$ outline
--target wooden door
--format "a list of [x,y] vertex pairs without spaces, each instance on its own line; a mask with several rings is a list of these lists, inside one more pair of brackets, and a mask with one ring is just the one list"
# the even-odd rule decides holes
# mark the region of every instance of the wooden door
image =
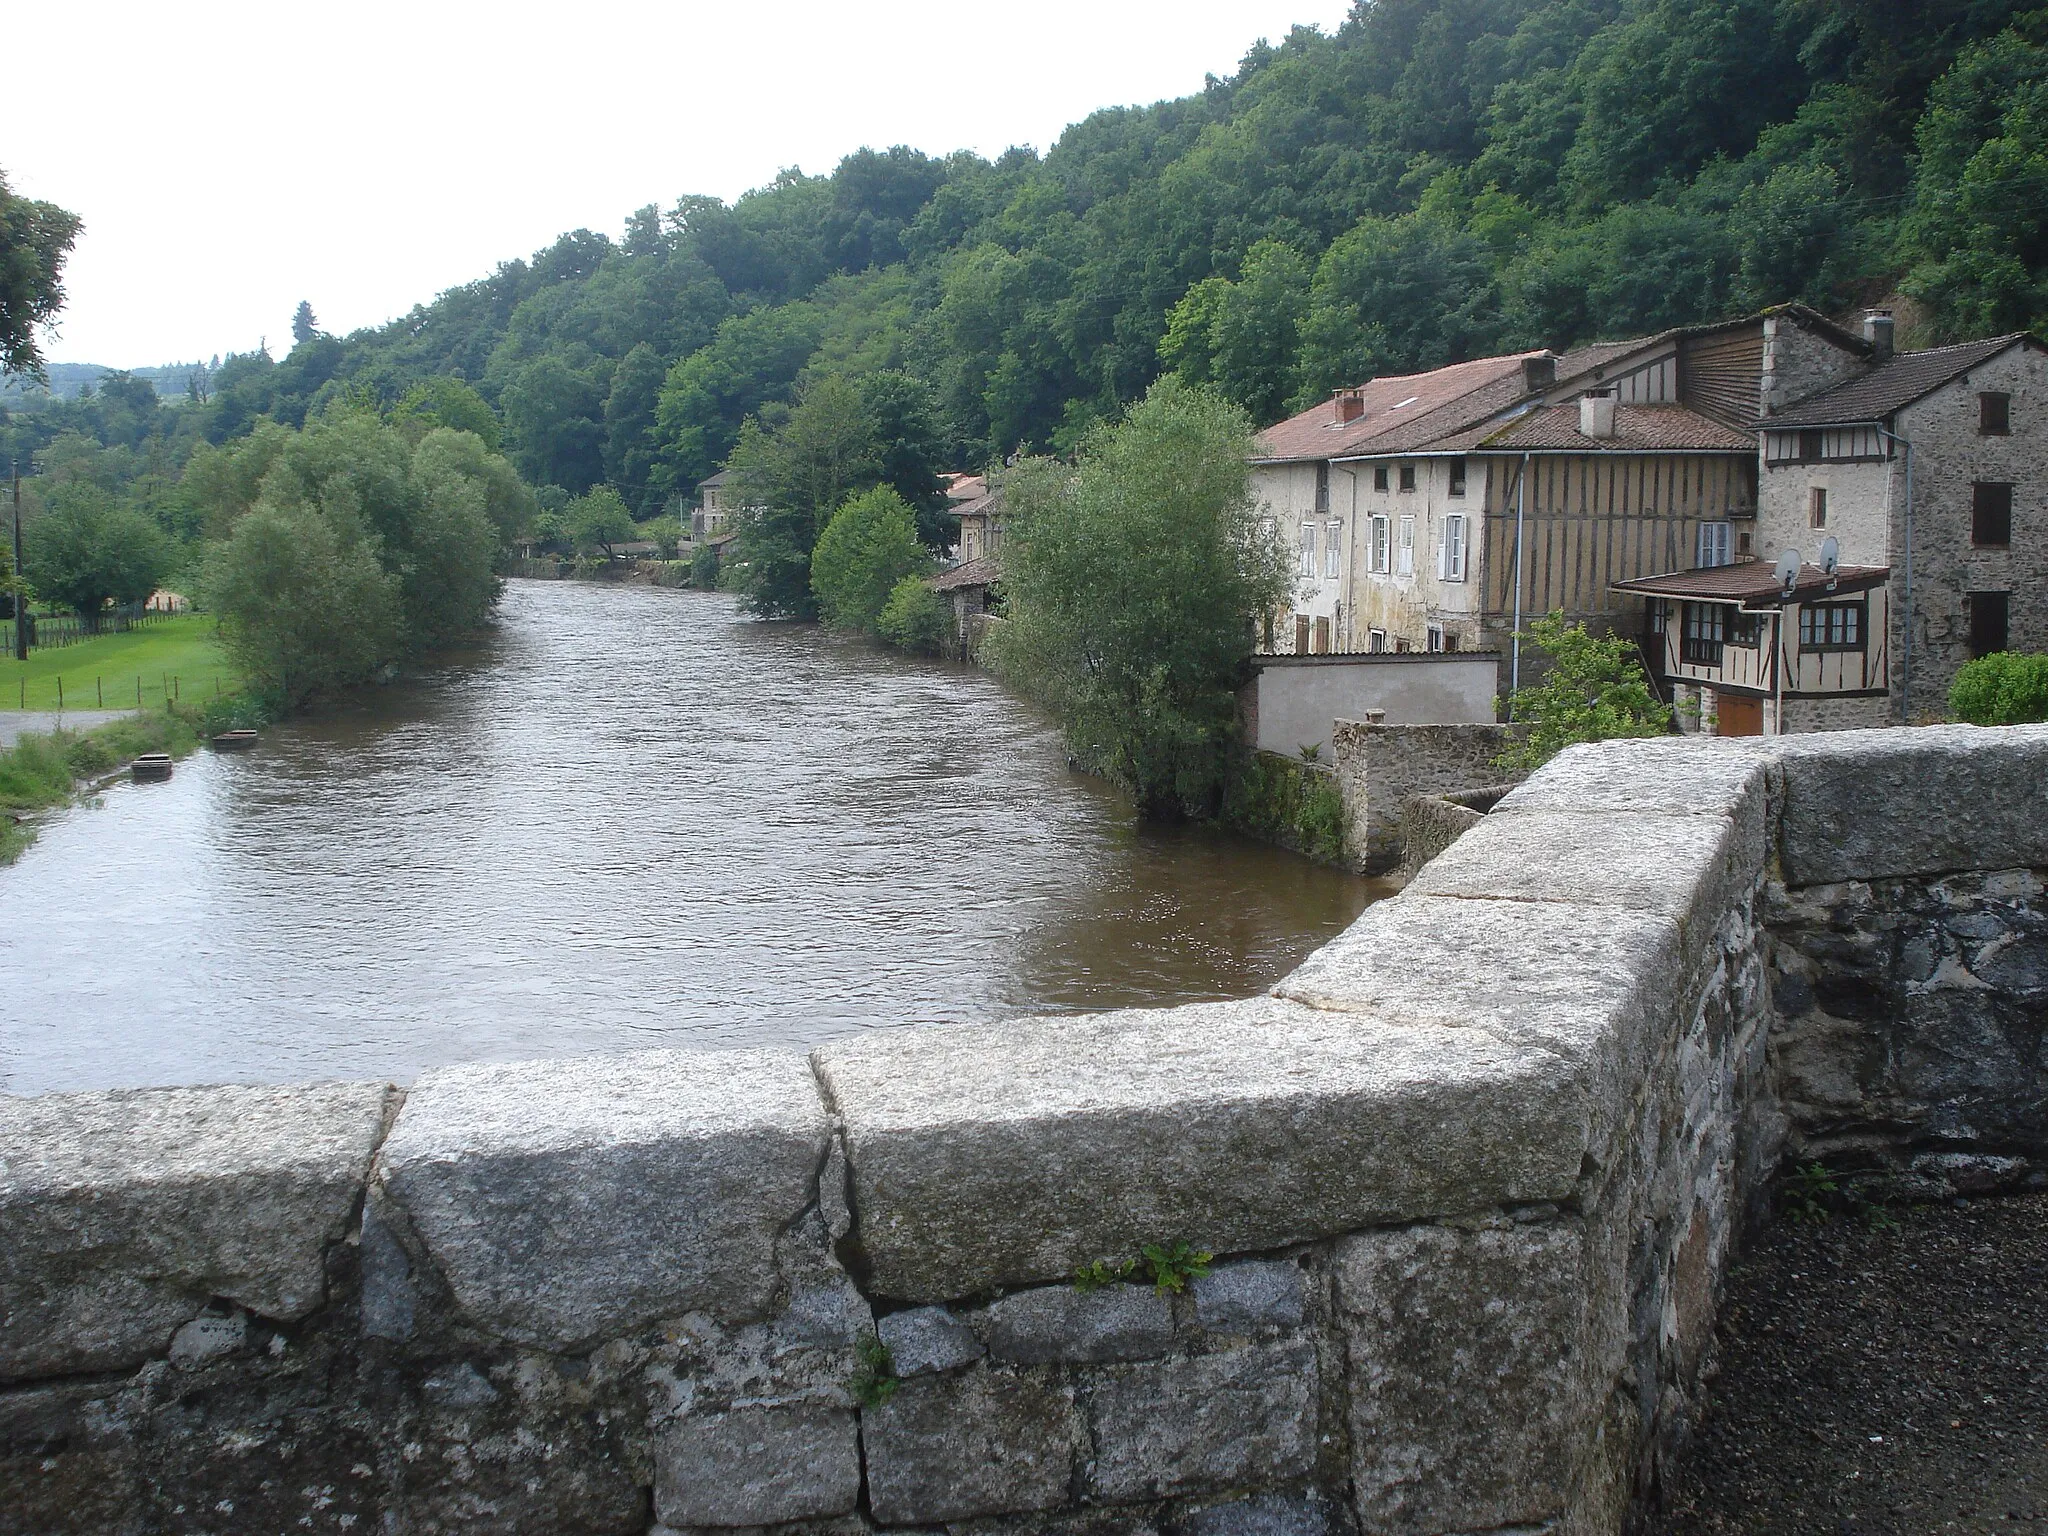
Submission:
[[1716,694],[1716,736],[1737,737],[1762,736],[1763,732],[1762,700],[1755,698],[1722,692]]

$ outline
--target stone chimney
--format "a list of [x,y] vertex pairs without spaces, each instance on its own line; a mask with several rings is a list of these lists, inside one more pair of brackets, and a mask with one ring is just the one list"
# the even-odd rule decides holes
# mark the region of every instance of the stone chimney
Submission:
[[1535,393],[1552,387],[1556,381],[1556,359],[1554,355],[1545,354],[1541,356],[1524,357],[1523,361],[1525,393]]
[[1335,423],[1342,424],[1353,422],[1361,418],[1364,412],[1362,390],[1353,388],[1339,390],[1334,393],[1333,399]]
[[1890,310],[1873,309],[1865,312],[1862,325],[1864,339],[1870,344],[1872,361],[1880,364],[1890,360],[1894,353],[1894,316]]
[[1594,439],[1612,439],[1616,434],[1616,397],[1610,390],[1586,393],[1580,400],[1580,435]]

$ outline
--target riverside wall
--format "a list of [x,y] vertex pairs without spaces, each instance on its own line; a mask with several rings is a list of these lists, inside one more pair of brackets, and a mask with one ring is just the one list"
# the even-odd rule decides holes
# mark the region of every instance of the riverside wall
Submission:
[[[435,1071],[413,1085],[174,1089],[10,1100],[0,1107],[0,1532],[956,1532],[966,1536],[1281,1536],[1613,1533],[1641,1523],[1690,1424],[1722,1268],[1783,1154],[1835,1156],[1905,1192],[1989,1187],[2030,1177],[2045,1137],[2034,1081],[2048,977],[2048,728],[1933,727],[1759,742],[1658,740],[1572,748],[1261,999],[879,1035],[800,1052],[657,1053]],[[1071,1283],[1078,1267],[1184,1243],[1218,1257],[1183,1289]]]

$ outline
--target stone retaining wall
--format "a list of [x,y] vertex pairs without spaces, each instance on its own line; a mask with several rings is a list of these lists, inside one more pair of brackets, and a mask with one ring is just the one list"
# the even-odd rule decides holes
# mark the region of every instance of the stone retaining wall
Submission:
[[[183,1089],[8,1101],[0,1112],[0,1532],[926,1532],[1189,1536],[1618,1532],[1648,1506],[1689,1421],[1721,1268],[1789,1138],[1932,1188],[2024,1175],[2044,1130],[2030,1093],[2048,970],[2040,872],[2048,868],[2048,729],[1929,728],[1755,743],[1667,740],[1573,748],[1263,998],[1164,1010],[877,1033],[802,1052],[669,1052],[437,1071],[413,1086]],[[1184,1288],[1142,1284],[1147,1245]],[[1186,1276],[1187,1250],[1217,1255],[1206,1276]]]
[[1494,762],[1524,728],[1502,724],[1407,725],[1338,720],[1333,727],[1331,756],[1345,803],[1347,861],[1354,867],[1378,874],[1402,863],[1401,820],[1406,800],[1418,794],[1440,796],[1501,784],[1505,774]]

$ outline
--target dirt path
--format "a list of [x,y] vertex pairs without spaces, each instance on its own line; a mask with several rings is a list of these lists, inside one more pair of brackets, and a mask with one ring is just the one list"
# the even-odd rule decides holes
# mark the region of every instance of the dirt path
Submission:
[[74,710],[62,712],[6,710],[0,712],[0,751],[12,747],[22,734],[48,732],[63,727],[75,730],[86,730],[135,712],[130,710]]
[[1921,1533],[2048,1531],[2048,1194],[1895,1212],[1896,1229],[1839,1216],[1827,1224],[1780,1224],[1765,1235],[1731,1274],[1707,1416],[1665,1518],[1652,1526],[1663,1536],[1917,1536]]

